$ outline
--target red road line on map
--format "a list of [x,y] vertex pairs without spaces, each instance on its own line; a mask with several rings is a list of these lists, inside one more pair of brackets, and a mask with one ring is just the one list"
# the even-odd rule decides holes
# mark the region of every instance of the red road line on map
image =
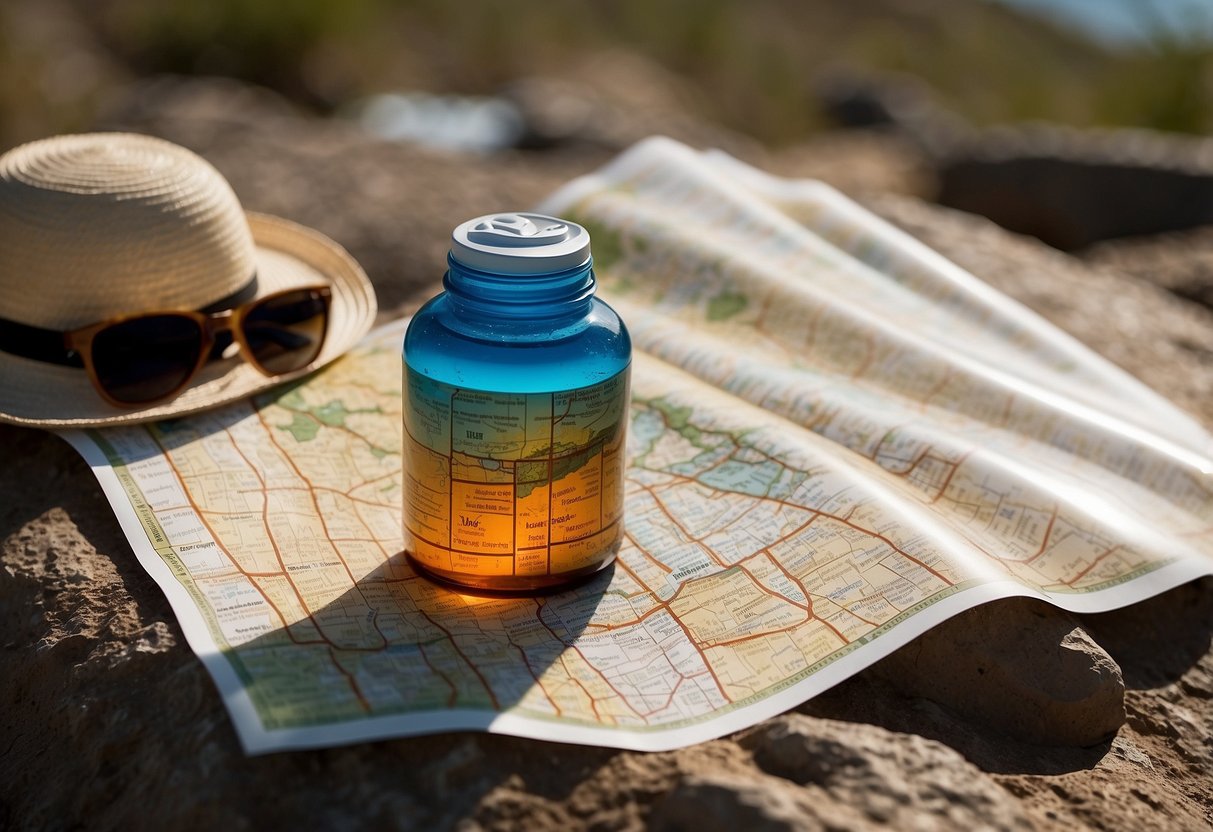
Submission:
[[896,552],[912,562],[917,564],[925,570],[936,577],[948,587],[954,584],[940,573],[919,559],[904,551],[885,536],[877,532],[863,528],[841,517],[822,512],[822,516],[838,521],[862,533],[867,534],[880,540]]
[[[628,627],[633,627],[659,612],[665,611],[674,623],[678,625],[683,631],[688,643],[700,656],[708,673],[710,673],[726,701],[731,702],[732,700],[727,694],[704,652],[700,649],[698,640],[692,636],[690,632],[686,627],[673,612],[669,607],[686,586],[687,586],[696,579],[689,581],[683,582],[673,596],[667,601],[659,603],[652,608],[631,621],[620,624],[596,625],[588,625],[600,630],[611,631]],[[606,680],[604,675],[603,679],[613,690],[622,697],[618,690]],[[566,643],[561,639],[548,627],[549,631],[562,643]],[[702,576],[705,578],[716,577],[720,573],[713,573],[712,575]],[[574,645],[567,645],[578,652],[580,655],[580,650]],[[547,627],[540,613],[539,620]],[[635,577],[631,570],[627,570]],[[643,587],[643,582],[640,582]]]
[[458,691],[456,686],[448,676],[431,662],[425,650],[423,641],[418,640],[417,645],[423,659],[430,671],[440,676],[450,689],[450,694],[447,700],[447,707],[452,707],[456,704],[458,696]]
[[[811,620],[813,617],[810,604],[806,601],[806,603],[799,603],[767,587],[746,567],[742,565],[742,562],[738,562],[735,567],[746,575],[755,586],[762,593],[791,605],[806,612]],[[751,555],[744,560],[748,560],[755,556]]]
[[[887,472],[899,478],[908,478],[926,459],[933,459],[945,465],[952,465],[951,461],[935,454],[933,446],[927,445],[913,457],[906,461],[906,467],[900,470],[893,470],[889,465],[880,463],[877,458],[879,454],[873,454],[871,459]],[[888,458],[892,461],[904,461],[899,458]]]
[[[173,506],[160,508],[148,507],[155,513],[165,513],[173,511],[191,510],[191,506],[187,505],[179,505],[177,506]],[[234,514],[239,512],[230,512]]]
[[595,698],[585,686],[569,669],[562,654],[559,659],[567,677],[579,687],[586,696],[596,720],[601,722],[602,718],[597,706],[597,702]]
[[[328,636],[307,603],[286,566],[278,544],[270,530],[269,519],[269,499],[264,499],[262,510],[262,523],[269,541],[282,572],[282,576],[290,586],[297,599],[301,608],[312,622],[323,641],[332,647],[336,645]],[[224,432],[233,448],[257,478],[260,483],[264,486],[265,481],[260,472],[252,463],[236,441],[230,430],[225,428]]]
[[765,319],[770,309],[774,294],[774,292],[768,292],[764,297],[756,313],[753,328],[760,332],[764,332],[765,323]]
[[[850,601],[845,605],[825,596],[820,596],[851,616],[875,628],[881,625],[877,622],[873,621],[854,611],[850,606],[862,602],[869,597],[876,597],[874,596],[862,596],[858,599],[854,601]],[[884,597],[883,592],[878,594],[888,603],[888,599]]]
[[510,645],[517,651],[524,665],[535,684],[555,710],[557,716],[563,716],[563,710],[540,680],[539,677],[531,666],[526,652],[518,645],[511,640],[507,640]]
[[[326,644],[337,649],[361,652],[378,652],[386,649],[387,645],[386,638],[381,646],[374,647],[369,647],[340,645],[333,641],[325,632],[320,622],[310,608],[307,603],[294,580],[293,576],[290,571],[286,566],[277,542],[270,530],[270,526],[268,521],[269,513],[269,500],[263,500],[262,515],[262,522],[268,539],[274,552],[280,567],[283,571],[281,576],[287,581],[295,595],[302,609],[315,628],[317,632]],[[238,454],[261,484],[264,486],[265,482],[260,472],[252,463],[236,441],[230,430],[225,428],[224,432],[232,446],[234,451]],[[337,548],[333,547],[334,554],[346,569],[347,575],[349,572],[348,567]],[[283,623],[292,641],[299,643],[303,643],[294,638],[290,632],[289,625],[286,624],[285,618],[283,618]],[[199,516],[205,524],[205,519],[203,516],[203,511],[199,508]],[[307,481],[299,472],[295,467],[296,473],[306,482]],[[366,603],[365,597],[363,597],[363,603],[369,609],[370,605]],[[280,446],[275,442],[276,447],[285,455]],[[267,603],[274,607],[272,602],[266,597]],[[259,419],[260,421],[260,412],[256,410]],[[233,565],[236,565],[233,557],[232,559]],[[316,506],[317,514],[320,509]],[[383,638],[382,632],[378,634]],[[181,481],[185,482],[183,476]],[[237,564],[236,568],[241,569]],[[295,468],[292,461],[292,467]],[[177,472],[179,477],[182,476]],[[264,421],[262,423],[264,427]]]
[[650,494],[656,506],[679,531],[686,537],[687,541],[699,544],[703,550],[718,566],[725,569],[726,565],[710,547],[704,546],[700,538],[690,533],[674,516],[666,507],[659,496],[652,487],[638,483],[638,487]]
[[934,504],[942,498],[959,468],[968,458],[972,454],[973,450],[969,450],[962,453],[960,457],[953,462],[947,463],[952,466],[951,470],[939,488],[935,496],[930,500],[928,504]]
[[[874,627],[879,626],[877,622],[872,621],[857,613],[848,606],[839,603],[819,593],[813,593],[809,591],[800,578],[794,575],[788,570],[777,559],[766,552],[770,561],[794,583],[800,588],[806,598],[811,599],[815,597],[825,600],[857,619]],[[850,555],[842,555],[837,558],[832,559],[826,563],[814,567],[810,570],[810,574],[819,570]],[[857,604],[871,597],[884,597],[882,592],[871,596],[862,596],[856,600],[847,604]],[[828,626],[824,619],[819,619]],[[853,548],[849,554],[853,554]],[[760,549],[760,553],[766,551]],[[895,605],[889,604],[897,609]],[[848,641],[844,638],[844,642]]]
[[351,486],[347,491],[341,492],[337,492],[353,499],[358,499],[352,497],[350,492],[365,488],[381,481],[399,476],[403,473],[403,469],[386,473],[377,477],[362,481]]
[[1106,557],[1112,554],[1122,547],[1121,543],[1106,549],[1098,556],[1085,568],[1072,578],[1064,582],[1067,586],[1072,586],[1088,574],[1096,565]]
[[[806,604],[801,604],[768,588],[753,574],[739,563],[738,567],[748,576],[758,589],[773,597],[785,601],[793,606],[806,612],[807,617],[804,622],[779,630],[756,634],[751,637],[759,637],[789,630],[799,626],[809,621],[816,620],[832,631],[845,644],[849,644],[849,640],[835,627],[823,618],[815,614],[812,603],[811,594],[806,591],[802,584],[800,587],[806,598]],[[792,580],[799,585],[797,581],[770,556],[768,552],[763,552],[771,563],[775,564],[777,568]],[[746,640],[746,638],[740,638],[727,642],[731,644]]]
[[603,683],[609,689],[637,716],[643,719],[643,717],[629,701],[623,693],[615,687],[602,671],[592,664],[575,643],[569,643],[559,636],[543,618],[543,609],[547,603],[541,600],[536,602],[536,618],[543,627],[561,644],[577,653],[589,668],[596,673]]
[[[283,458],[302,482],[307,484],[307,489],[317,517],[320,521],[327,537],[331,532],[320,508],[315,490],[311,487],[311,483],[280,443],[273,431],[273,427],[267,423],[261,410],[255,410],[255,415],[272,442]],[[374,612],[362,591],[347,562],[338,547],[332,546],[333,551],[350,580],[352,591],[356,592],[366,608]],[[365,650],[384,650],[388,645],[388,640],[379,632],[382,643],[377,647],[346,647],[342,649]],[[277,544],[273,539],[273,535],[269,533],[268,513],[266,519],[266,531],[281,562],[281,556]],[[373,532],[359,516],[359,522],[373,538]],[[237,447],[237,452],[244,456],[243,452]],[[268,511],[268,499],[264,505]],[[295,587],[294,580],[290,578],[293,587]],[[233,437],[233,445],[236,444]],[[303,608],[307,609],[306,603]]]
[[[655,598],[658,597],[656,592],[632,569],[620,558],[616,560],[618,566],[628,573],[644,590]],[[634,541],[632,545],[636,545]],[[637,546],[638,549],[642,548]]]
[[[816,513],[810,520],[779,540],[775,541],[754,554],[764,554],[770,562],[794,584],[799,588],[809,603],[808,610],[812,616],[835,632],[845,644],[850,642],[842,634],[827,621],[816,614],[812,599],[815,594],[810,592],[799,577],[794,575],[769,552],[771,547],[786,542],[809,526],[821,515]],[[848,608],[831,600],[834,605],[856,618],[874,627],[879,625],[859,615]]]
[[874,339],[866,333],[862,339],[866,349],[865,355],[858,368],[849,374],[850,379],[858,379],[868,372],[875,360],[876,354],[876,347]]
[[[704,649],[709,650],[747,642],[780,634],[784,634],[799,628],[812,620],[820,620],[809,614],[806,619],[775,630],[769,630],[762,633],[720,641],[705,644]],[[844,637],[842,640],[844,644],[849,643]],[[837,635],[837,631],[831,628]]]
[[654,714],[669,708],[678,689],[688,678],[680,673],[670,663],[670,667],[675,670],[678,676],[678,680],[671,689],[665,701],[662,705],[641,714],[646,720]]
[[[736,517],[724,525],[714,529],[710,536],[715,536],[720,534],[743,520],[748,518],[753,511],[758,507],[750,506],[745,509]],[[713,499],[723,499],[724,495],[722,494]],[[759,501],[765,498],[754,498]],[[812,512],[806,509],[805,511]]]
[[951,470],[944,479],[943,484],[940,484],[939,489],[926,505],[933,506],[944,496],[948,486],[952,484],[952,478],[956,477],[956,473],[973,452],[971,449],[960,455],[955,462],[944,460],[939,460],[947,465],[953,466]]
[[1009,393],[998,422],[996,423],[1006,428],[1010,420],[1011,410],[1016,398],[1016,393]]
[[479,669],[475,664],[471,662],[456,641],[450,631],[436,621],[422,609],[417,611],[434,626],[443,632],[455,651],[464,661],[481,683],[489,697],[490,701],[495,709],[501,710],[501,707],[493,691]]
[[383,641],[383,645],[382,650],[386,650],[389,645],[389,640],[382,630],[378,622],[379,614],[378,608],[372,607],[368,603],[368,608],[371,613],[371,625]]
[[1039,548],[1036,552],[1022,563],[1026,565],[1030,564],[1044,554],[1050,537],[1054,528],[1055,522],[1058,516],[1059,506],[1055,503],[1048,523]]
[[[362,542],[371,542],[378,548],[385,561],[390,558],[391,554],[377,537],[373,537],[369,539],[354,538],[350,540],[356,540]],[[355,503],[353,509],[363,527],[369,532],[371,532],[370,525],[362,514],[359,506]],[[342,539],[329,537],[330,541],[335,542]]]
[[[870,453],[860,455],[869,458],[876,463],[880,450],[886,442],[889,436],[896,432],[901,425],[897,425],[886,430],[881,436],[879,440],[873,447]],[[912,470],[912,464],[908,470]],[[894,472],[890,471],[890,473],[900,473]]]
[[683,622],[676,616],[670,613],[671,620],[682,630],[688,641],[699,655],[706,669],[713,679],[725,701],[731,703],[733,700],[728,694],[703,650],[699,647],[699,643],[691,634]]
[[928,390],[920,401],[923,407],[924,413],[929,404],[930,400],[947,386],[954,377],[953,370],[949,367],[945,367],[943,378]]
[[330,646],[328,651],[333,664],[341,674],[345,677],[352,691],[364,710],[369,713],[373,710],[362,692],[354,676],[343,667],[333,652],[334,647]]
[[[646,549],[639,545],[631,535],[625,529],[624,537],[631,542],[634,547],[647,559],[655,566],[668,574],[672,574],[673,570],[663,563],[652,556]],[[627,571],[632,572],[628,568]],[[649,589],[650,593],[653,590]]]
[[[621,624],[602,625],[602,629],[611,630],[635,626],[660,611],[666,611],[683,631],[687,638],[690,645],[698,652],[706,667],[716,683],[721,693],[727,701],[732,701],[729,697],[697,640],[673,612],[671,606],[684,589],[699,579],[693,578],[681,583],[678,589],[671,598],[658,604],[632,621]],[[827,621],[814,615],[809,606],[799,604],[792,600],[771,590],[761,583],[754,575],[739,562],[736,566],[746,575],[754,586],[761,592],[806,611],[806,617],[805,622],[800,622],[784,629],[758,634],[754,634],[734,640],[728,643],[737,643],[764,637],[773,633],[782,632],[801,626],[809,620],[818,620],[828,629],[832,631],[844,644],[849,643],[839,630]],[[680,529],[690,542],[703,543],[700,539],[690,533],[675,520],[648,486],[637,484],[641,488],[649,492],[658,504],[658,508]],[[793,531],[773,542],[770,546],[786,541],[810,525],[817,516],[828,516],[821,512],[805,507],[796,507],[814,513],[814,517]],[[652,591],[633,571],[620,561],[621,565],[643,587]],[[638,550],[652,558],[645,549],[633,541]],[[711,552],[718,565],[725,567],[723,563]],[[717,577],[721,573],[713,573],[702,578]],[[801,584],[802,590],[808,600],[810,595]],[[785,501],[778,501],[789,507],[795,507]],[[764,552],[769,555],[765,548],[759,552]],[[771,562],[775,563],[775,558],[770,558]],[[757,500],[770,498],[754,498]],[[789,575],[789,579],[796,580]]]
[[[873,530],[867,529],[851,522],[849,518],[855,513],[857,507],[851,509],[845,517],[832,514],[819,509],[796,504],[776,497],[767,496],[751,498],[758,500],[766,500],[800,510],[810,511],[826,518],[835,520],[862,533],[880,540],[896,552],[911,561],[919,565],[925,570],[936,577],[949,587],[954,584],[936,570],[897,546],[885,536]],[[700,485],[694,478],[670,472],[663,472],[670,476],[693,484]],[[651,493],[652,489],[646,486],[637,484],[641,488]]]
[[855,555],[855,547],[852,541],[842,538],[843,542],[848,546],[848,553],[840,554],[823,562],[819,562],[815,556],[811,556],[812,566],[805,574],[806,577],[827,568],[832,565]]
[[[355,497],[346,491],[342,491],[337,489],[319,485],[309,485],[310,490],[338,495],[353,502],[362,504],[377,508],[390,509],[394,508],[393,504],[382,502],[377,502],[365,498]],[[362,488],[366,484],[357,487]]]
[[[246,571],[222,542],[220,538],[206,518],[205,514],[186,487],[185,494],[200,521],[210,534],[216,545],[226,556],[232,567],[247,578],[253,587],[278,617],[289,639],[295,644],[324,644],[328,642],[319,626],[312,622],[322,640],[320,641],[300,640],[291,630],[292,624],[288,623],[286,617],[257,581],[253,579],[253,574]],[[170,453],[153,433],[148,431],[163,453],[167,465],[181,483],[185,483],[186,479],[173,460]],[[284,573],[255,573],[260,577],[281,577],[290,582],[290,578]],[[310,617],[305,604],[302,610]]]
[[[326,538],[330,537],[330,529],[319,506],[316,489],[283,447],[274,433],[273,428],[265,419],[261,411],[257,410],[256,415],[263,428],[284,459],[305,487],[301,489],[309,494],[317,517],[320,521],[325,531]],[[354,589],[358,590],[358,583],[340,551],[334,547],[335,552],[349,578]],[[373,537],[373,532],[366,524],[359,515],[359,523],[363,526],[367,533]]]

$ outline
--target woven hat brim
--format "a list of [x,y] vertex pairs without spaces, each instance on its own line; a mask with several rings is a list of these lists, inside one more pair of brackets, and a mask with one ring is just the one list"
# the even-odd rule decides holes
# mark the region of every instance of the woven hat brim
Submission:
[[19,357],[0,351],[0,422],[40,428],[87,428],[154,421],[202,411],[233,402],[309,374],[348,351],[370,330],[378,311],[374,291],[362,268],[342,247],[320,233],[284,219],[250,212],[246,214],[255,244],[259,296],[297,286],[328,284],[333,292],[328,332],[320,356],[307,369],[267,378],[239,356],[207,364],[184,391],[170,401],[139,409],[120,409],[107,404],[93,388],[84,370]]

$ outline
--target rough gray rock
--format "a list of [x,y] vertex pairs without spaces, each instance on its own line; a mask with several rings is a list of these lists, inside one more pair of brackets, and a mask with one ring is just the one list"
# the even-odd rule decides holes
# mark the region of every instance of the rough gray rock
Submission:
[[730,832],[743,829],[758,832],[815,832],[827,829],[856,828],[859,817],[851,817],[852,824],[832,824],[828,826],[819,818],[819,807],[810,802],[809,795],[775,779],[752,774],[741,777],[706,774],[690,776],[679,783],[656,804],[650,822],[650,828],[658,832]]
[[932,198],[942,205],[981,215],[1014,232],[1032,235],[1062,250],[1077,250],[1106,239],[1187,229],[1213,223],[1213,139],[1137,129],[1085,129],[1038,122],[977,129],[939,103],[919,80],[902,76],[837,74],[823,79],[818,91],[824,110],[842,126],[867,128],[899,137],[919,153],[934,171],[935,189]]
[[697,90],[660,64],[631,51],[608,50],[589,54],[567,67],[559,78],[542,76],[518,79],[501,92],[518,107],[528,128],[522,145],[534,149],[567,148],[615,153],[657,132],[696,146],[719,147],[737,155],[751,156],[762,151],[754,140],[691,115],[691,110],[700,111]]
[[1117,270],[1143,281],[1159,286],[1182,298],[1213,309],[1213,225],[1193,230],[1104,242],[1094,246],[1083,252],[1083,259],[1095,265]]
[[1045,745],[1092,746],[1109,740],[1125,721],[1124,684],[1119,666],[1082,628],[1072,616],[1042,602],[1028,599],[1007,599],[975,608],[940,624],[872,668],[905,695],[928,698],[963,715],[1025,741]]
[[746,735],[740,742],[753,751],[756,764],[764,771],[807,788],[814,806],[831,800],[858,810],[868,823],[883,824],[896,829],[924,828],[1013,830],[1031,828],[1007,792],[955,751],[939,743],[910,734],[897,734],[875,726],[832,721],[793,714],[770,720]]
[[1082,131],[1042,125],[993,131],[947,157],[938,167],[939,189],[935,198],[940,204],[989,217],[1008,230],[1033,235],[1062,250],[1075,250],[1106,239],[1191,228],[1213,222],[1213,142],[1140,131]]

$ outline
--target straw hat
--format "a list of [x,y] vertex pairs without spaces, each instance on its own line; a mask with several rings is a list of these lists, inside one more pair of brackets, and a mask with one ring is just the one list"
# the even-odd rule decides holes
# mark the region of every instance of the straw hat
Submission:
[[359,265],[337,244],[317,232],[279,218],[244,212],[225,178],[198,155],[171,142],[135,134],[101,133],[54,137],[20,146],[0,156],[0,319],[56,331],[67,331],[123,314],[174,309],[200,310],[255,284],[255,297],[298,286],[328,284],[333,292],[328,333],[320,355],[309,368],[268,378],[239,356],[212,361],[174,399],[139,409],[120,409],[106,403],[93,388],[84,369],[31,359],[0,351],[0,421],[39,427],[88,427],[156,420],[225,404],[301,376],[343,354],[369,330],[377,311],[373,289]]

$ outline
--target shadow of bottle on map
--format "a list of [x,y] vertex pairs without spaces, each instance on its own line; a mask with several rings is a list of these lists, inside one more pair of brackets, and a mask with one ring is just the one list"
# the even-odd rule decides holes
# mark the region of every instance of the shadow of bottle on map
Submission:
[[[282,571],[252,570],[244,587],[207,601],[234,648],[223,652],[269,729],[307,729],[323,723],[356,721],[368,716],[399,718],[379,735],[487,728],[496,717],[520,704],[535,716],[562,714],[581,705],[590,710],[589,690],[611,690],[570,645],[582,635],[610,584],[613,566],[566,590],[545,595],[501,597],[464,593],[417,574],[400,551],[383,560],[384,530],[371,519],[379,541],[347,539],[345,560],[301,534],[295,547],[289,534],[290,518],[280,517],[273,536]],[[265,427],[293,435],[310,425],[288,420],[295,408],[280,414],[266,408],[288,396],[297,385],[286,385],[247,401],[147,426],[150,441],[135,437],[122,448],[128,465],[162,453],[170,455],[194,441],[216,442],[247,459],[256,447],[242,440],[241,425],[252,417],[265,421]],[[557,681],[543,676],[558,663]],[[248,487],[255,491],[267,483],[250,481]],[[379,565],[361,572],[358,563]]]
[[332,590],[323,604],[305,611],[301,599],[326,596],[325,583],[347,573],[339,563],[300,563],[289,568],[290,582],[280,579],[278,589],[287,599],[274,607],[279,622],[224,654],[246,687],[267,729],[308,729],[323,723],[351,725],[367,717],[386,717],[373,737],[488,728],[499,715],[522,705],[520,713],[540,718],[593,709],[588,690],[611,688],[572,646],[588,627],[612,580],[613,566],[569,590],[540,596],[504,597],[465,594],[419,575],[399,552],[343,590]]
[[186,415],[132,426],[86,431],[92,438],[111,445],[123,432],[145,430],[151,441],[127,441],[122,443],[121,459],[128,465],[153,457],[179,450],[193,442],[211,439],[224,435],[233,441],[240,424],[251,417],[266,420],[266,427],[299,439],[301,434],[309,437],[322,425],[313,415],[287,407],[284,412],[266,413],[269,406],[280,403],[313,377],[309,376],[292,382],[285,383],[247,399],[240,400],[223,406]]
[[[231,430],[259,411],[253,404],[258,399],[241,401],[216,409],[160,421],[116,428],[85,430],[90,438],[102,445],[103,454],[120,458],[122,463],[128,466],[148,459],[179,450],[193,442],[212,438],[222,434],[231,435]],[[146,430],[147,439],[127,438],[123,434]],[[112,446],[116,442],[121,443],[121,454],[110,455],[105,446]],[[289,425],[274,425],[284,431],[289,430]]]

